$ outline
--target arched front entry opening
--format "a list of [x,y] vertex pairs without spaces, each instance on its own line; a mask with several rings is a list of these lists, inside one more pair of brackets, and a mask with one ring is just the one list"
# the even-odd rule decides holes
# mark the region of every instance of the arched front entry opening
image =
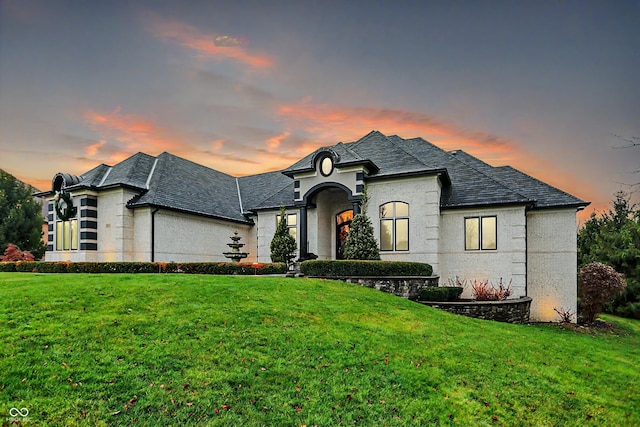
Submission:
[[353,215],[359,213],[359,196],[353,196],[351,191],[345,186],[338,183],[325,183],[307,192],[303,198],[304,203],[300,204],[300,257],[304,260],[308,256],[320,259],[341,259],[345,241]]

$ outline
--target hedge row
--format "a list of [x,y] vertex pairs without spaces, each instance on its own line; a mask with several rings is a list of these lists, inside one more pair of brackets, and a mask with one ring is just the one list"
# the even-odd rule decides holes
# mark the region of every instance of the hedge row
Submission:
[[431,276],[433,271],[432,266],[426,263],[389,261],[369,261],[347,260],[312,260],[302,262],[300,266],[301,273],[307,276],[320,277],[338,277],[361,276]]
[[177,273],[200,274],[227,274],[250,275],[281,274],[286,273],[286,265],[282,263],[255,264],[222,262],[218,263],[202,263],[192,262],[188,263],[138,262],[79,262],[75,263],[67,262],[0,262],[0,272],[27,272],[50,273]]
[[420,293],[419,300],[424,301],[453,301],[458,300],[464,289],[463,287],[450,286],[440,287],[432,286],[421,288]]

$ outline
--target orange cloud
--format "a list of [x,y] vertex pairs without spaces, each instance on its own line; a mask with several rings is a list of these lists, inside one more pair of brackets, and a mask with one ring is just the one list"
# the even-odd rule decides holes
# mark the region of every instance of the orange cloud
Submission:
[[154,121],[134,114],[122,114],[120,106],[114,110],[106,113],[94,111],[89,111],[84,114],[85,119],[93,130],[99,133],[101,141],[86,148],[87,155],[95,156],[105,144],[105,140],[115,140],[121,144],[120,149],[109,157],[111,161],[119,161],[139,151],[146,151],[157,152],[178,150],[184,146],[180,141],[179,137],[170,130],[156,125]]
[[208,57],[220,60],[225,59],[229,59],[237,61],[246,65],[253,69],[264,69],[273,66],[273,60],[270,56],[263,54],[251,53],[244,47],[242,43],[233,45],[226,43],[216,43],[223,35],[212,33],[203,33],[196,28],[186,23],[175,20],[162,20],[155,16],[151,16],[148,26],[149,30],[157,37],[166,41],[177,44],[195,51],[200,57]]
[[277,113],[289,127],[299,127],[312,134],[316,135],[321,145],[341,140],[345,142],[357,139],[374,129],[389,135],[396,134],[405,137],[423,136],[446,150],[461,148],[478,155],[485,155],[497,160],[509,160],[516,147],[511,141],[487,133],[470,131],[425,113],[392,109],[335,106],[326,104],[311,104],[308,99],[301,102],[279,106]]
[[266,141],[266,145],[271,149],[277,149],[281,144],[283,140],[290,136],[290,132],[283,132],[271,138]]
[[102,140],[93,144],[88,146],[85,150],[87,155],[89,156],[93,156],[98,152],[100,148],[106,144],[106,141]]

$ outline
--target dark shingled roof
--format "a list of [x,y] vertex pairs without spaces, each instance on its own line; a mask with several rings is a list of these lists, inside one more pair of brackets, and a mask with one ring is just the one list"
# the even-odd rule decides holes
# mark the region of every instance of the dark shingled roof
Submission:
[[156,158],[143,153],[138,153],[126,159],[116,165],[104,176],[103,180],[100,184],[101,187],[111,187],[120,185],[124,185],[133,188],[142,189],[146,189],[146,183],[155,162]]
[[585,207],[587,203],[565,192],[528,175],[509,166],[493,167],[461,150],[457,150],[451,153],[454,157],[469,166],[481,172],[501,185],[526,197],[532,202],[534,208],[567,207]]
[[[294,205],[294,174],[312,170],[315,156],[323,152],[331,151],[338,155],[337,168],[357,164],[364,165],[370,172],[366,180],[382,179],[397,176],[438,175],[443,183],[441,209],[501,205],[528,205],[532,208],[571,207],[585,207],[588,203],[508,166],[494,167],[460,150],[447,152],[421,138],[404,139],[395,135],[386,136],[379,132],[373,131],[357,141],[320,148],[284,170],[237,178],[165,152],[156,157],[142,153],[138,153],[112,167],[102,164],[82,175],[77,183],[66,189],[86,188],[97,190],[123,186],[137,191],[138,195],[131,199],[127,206],[131,208],[153,206],[239,222],[252,223],[246,215],[254,211]],[[40,195],[53,194],[51,190]]]
[[[258,209],[273,208],[278,208],[283,205],[290,206],[293,204],[293,180],[279,171],[238,178],[240,191],[244,212]],[[273,197],[279,194],[285,194],[287,197]]]
[[149,182],[149,189],[128,203],[128,207],[152,206],[165,208],[236,221],[247,222],[247,218],[242,214],[236,178],[215,170],[165,152],[157,157],[157,161]]

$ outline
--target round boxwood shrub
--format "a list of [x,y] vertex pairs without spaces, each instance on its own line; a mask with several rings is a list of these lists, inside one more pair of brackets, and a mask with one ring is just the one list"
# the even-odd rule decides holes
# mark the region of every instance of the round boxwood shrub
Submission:
[[454,301],[458,300],[463,291],[463,287],[452,286],[442,287],[431,286],[420,289],[420,301],[440,301],[444,302],[449,301]]

